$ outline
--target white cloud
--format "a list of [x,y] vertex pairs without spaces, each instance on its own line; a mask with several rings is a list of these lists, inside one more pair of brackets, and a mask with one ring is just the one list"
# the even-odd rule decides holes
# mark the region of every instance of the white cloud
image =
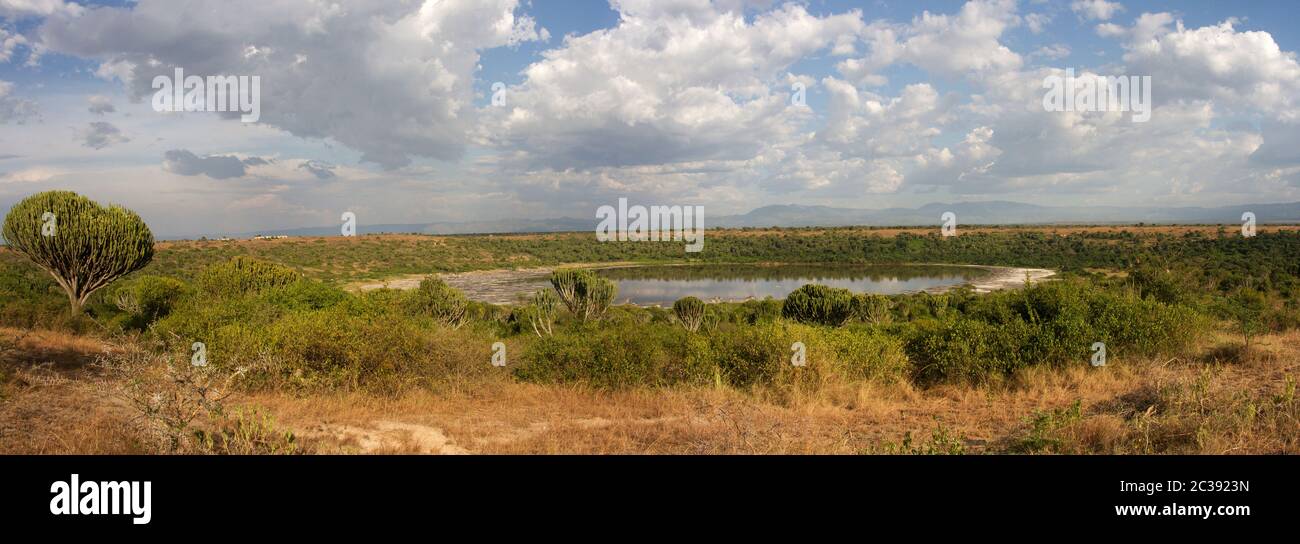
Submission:
[[116,109],[109,97],[101,95],[92,95],[87,97],[88,107],[88,111],[93,114],[100,115],[116,112]]
[[1066,44],[1052,44],[1041,47],[1030,54],[1031,57],[1044,58],[1046,59],[1057,60],[1070,56],[1071,50]]
[[1038,34],[1042,33],[1046,26],[1050,24],[1053,18],[1051,15],[1042,13],[1029,13],[1024,16],[1024,20],[1027,28],[1034,34]]
[[1300,68],[1294,52],[1283,51],[1269,33],[1260,31],[1237,31],[1234,18],[1215,25],[1189,29],[1168,14],[1144,14],[1126,33],[1124,60],[1130,73],[1152,75],[1158,101],[1187,99],[1212,100],[1224,106],[1259,110],[1288,119],[1300,118]]
[[9,62],[12,58],[14,52],[19,45],[29,45],[27,40],[23,35],[13,33],[0,26],[0,64]]
[[[172,3],[145,0],[132,8],[87,8],[80,17],[54,13],[26,37],[55,51],[98,61],[97,76],[126,84],[126,95],[104,90],[39,95],[46,118],[35,123],[35,102],[14,97],[14,86],[0,81],[0,119],[28,124],[0,126],[6,181],[27,180],[0,191],[2,201],[39,188],[64,187],[135,207],[171,232],[241,232],[273,227],[335,224],[341,211],[356,211],[363,222],[389,223],[510,217],[583,216],[623,195],[644,202],[703,204],[714,214],[742,212],[762,204],[799,202],[849,206],[911,205],[965,195],[1058,203],[1211,203],[1300,199],[1297,60],[1268,34],[1232,19],[1202,28],[1186,28],[1169,13],[1145,13],[1126,23],[1079,13],[1124,51],[1108,65],[1075,67],[1084,73],[1153,75],[1157,106],[1149,123],[1133,123],[1117,112],[1045,112],[1042,107],[1042,77],[1060,71],[1042,64],[1070,57],[1072,47],[1094,51],[1093,38],[1027,36],[1045,29],[1053,12],[1020,14],[1012,1],[976,0],[946,13],[922,13],[897,20],[865,20],[859,11],[814,14],[800,3],[616,0],[614,26],[548,43],[519,70],[500,107],[488,103],[479,51],[550,38],[515,0],[311,3],[307,0],[239,0],[207,21],[179,16]],[[149,78],[182,65],[188,74],[263,74],[263,123],[246,126],[203,113],[159,115],[148,108]],[[791,104],[791,84],[806,86],[808,104]],[[210,203],[182,213],[175,202]],[[75,142],[67,137],[68,127],[87,127]],[[1259,129],[1232,121],[1268,118]],[[186,0],[199,8],[230,3]]]
[[933,74],[945,77],[983,77],[988,74],[1017,69],[1023,62],[1019,55],[999,41],[1006,30],[1021,23],[1014,0],[973,0],[963,5],[960,11],[953,15],[924,12],[908,25],[892,25],[874,24],[866,28],[870,52],[868,56],[843,62],[838,67],[841,73],[851,80],[880,86],[885,81],[876,72],[897,62],[907,62]]
[[82,7],[74,2],[66,2],[62,0],[0,0],[0,16],[16,19],[27,17],[42,17],[59,14],[65,14],[74,15],[82,12]]
[[1070,4],[1070,8],[1081,17],[1088,20],[1108,20],[1118,13],[1126,10],[1119,2],[1109,2],[1105,0],[1075,0]]
[[131,7],[87,9],[80,17],[49,17],[39,30],[42,42],[50,50],[100,60],[100,73],[121,79],[135,98],[152,96],[151,82],[155,75],[171,75],[176,66],[193,75],[263,75],[261,122],[306,138],[329,138],[362,152],[363,159],[391,169],[408,164],[413,156],[455,160],[463,155],[467,133],[475,124],[473,81],[480,50],[548,37],[530,17],[517,15],[517,0],[427,0],[423,2],[337,2],[324,9],[314,1],[192,0],[186,9],[178,9],[173,1],[143,0]]
[[0,80],[0,124],[13,123],[21,124],[37,115],[37,107],[34,101],[12,96],[14,85],[10,82]]
[[12,172],[0,173],[0,183],[42,183],[67,173],[63,170],[44,166],[38,166]]
[[544,58],[524,70],[525,81],[508,89],[505,107],[486,107],[482,142],[503,150],[502,163],[520,169],[575,169],[712,160],[731,160],[752,157],[770,140],[789,138],[795,121],[807,116],[807,108],[792,107],[786,70],[796,61],[834,46],[844,36],[855,36],[863,27],[858,12],[817,18],[796,4],[787,4],[746,21],[739,13],[719,10],[705,2],[660,2],[620,1],[621,19],[617,27],[567,39],[561,47],[544,52]]

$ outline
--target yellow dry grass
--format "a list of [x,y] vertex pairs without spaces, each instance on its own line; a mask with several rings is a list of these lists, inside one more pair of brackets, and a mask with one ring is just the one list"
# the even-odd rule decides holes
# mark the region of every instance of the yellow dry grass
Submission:
[[[1300,429],[1296,420],[1295,380],[1300,374],[1300,331],[1264,336],[1258,350],[1246,358],[1236,354],[1228,335],[1205,344],[1199,357],[1170,360],[1112,360],[1108,367],[1036,368],[993,386],[945,385],[922,390],[906,383],[841,386],[798,397],[773,398],[763,392],[704,389],[643,389],[611,392],[579,387],[493,381],[447,393],[415,391],[392,399],[357,392],[296,395],[268,393],[236,396],[232,404],[269,413],[279,427],[293,430],[306,450],[322,453],[637,454],[855,454],[916,450],[939,438],[942,449],[976,453],[1026,452],[1097,453],[1300,453]],[[106,347],[93,339],[41,331],[26,336],[13,351],[0,384],[0,453],[145,453],[126,407],[95,393],[96,374],[84,365]],[[20,331],[0,329],[0,337],[14,339]],[[1079,414],[1068,413],[1077,402]]]

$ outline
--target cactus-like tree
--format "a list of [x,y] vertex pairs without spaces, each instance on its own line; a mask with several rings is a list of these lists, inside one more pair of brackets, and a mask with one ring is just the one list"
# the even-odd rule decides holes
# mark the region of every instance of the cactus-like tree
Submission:
[[705,313],[705,303],[696,297],[690,296],[678,300],[673,305],[673,310],[680,323],[690,332],[698,331],[703,321]]
[[542,289],[536,292],[532,297],[530,306],[526,310],[528,319],[535,333],[540,337],[553,334],[552,327],[559,302],[557,295],[552,291]]
[[853,293],[847,289],[837,288],[814,284],[807,284],[789,294],[783,304],[782,315],[786,318],[801,322],[837,326],[844,324],[854,316],[855,305]]
[[142,268],[150,262],[154,253],[154,238],[149,228],[136,213],[118,206],[104,206],[70,191],[49,191],[30,196],[12,207],[3,222],[3,238],[10,248],[24,255],[52,275],[68,296],[71,312],[78,315],[92,294],[121,276]]
[[577,317],[584,322],[590,319],[600,319],[614,300],[617,289],[615,283],[586,270],[565,269],[553,272],[551,282],[562,303]]

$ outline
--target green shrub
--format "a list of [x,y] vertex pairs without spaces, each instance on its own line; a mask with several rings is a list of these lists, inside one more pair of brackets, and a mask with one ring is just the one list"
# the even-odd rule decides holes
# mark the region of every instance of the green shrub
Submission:
[[[743,388],[791,383],[796,372],[800,375],[811,374],[823,368],[822,359],[817,352],[814,338],[819,337],[819,331],[808,326],[787,322],[772,322],[749,326],[737,327],[716,331],[710,338],[709,356],[726,384]],[[799,368],[792,365],[793,346],[795,342],[805,343],[807,367]],[[811,376],[809,381],[815,381],[815,377]]]
[[902,339],[876,327],[859,325],[823,331],[820,339],[814,341],[814,347],[819,349],[824,345],[833,357],[836,372],[848,379],[860,379],[878,381],[894,381],[906,378],[910,365]]
[[133,328],[144,328],[169,314],[184,298],[192,293],[192,288],[183,281],[168,277],[147,275],[138,277],[116,288],[111,298],[114,305],[129,316],[129,326]]
[[943,381],[984,382],[1004,376],[1028,363],[1023,358],[1024,348],[1033,332],[1031,326],[1021,321],[996,325],[977,320],[964,318],[948,321],[930,321],[918,322],[907,339],[907,352],[912,364],[914,379],[923,385]]
[[887,296],[875,294],[856,295],[855,300],[857,307],[854,311],[862,321],[872,324],[884,324],[892,321],[892,315],[891,313],[892,303]]
[[1152,356],[1182,354],[1194,343],[1206,326],[1204,318],[1185,306],[1163,304],[1154,298],[1143,298],[1135,294],[1108,291],[1076,281],[1057,281],[1038,285],[1017,291],[992,293],[964,303],[966,313],[939,320],[918,320],[906,329],[908,355],[912,362],[914,378],[923,383],[950,381],[980,382],[999,379],[1029,365],[1086,364],[1093,342],[1104,342],[1110,355]]
[[762,300],[748,300],[740,304],[737,314],[739,318],[739,322],[750,324],[756,324],[762,322],[770,322],[775,320],[781,316],[783,302],[769,296]]
[[199,291],[206,295],[217,298],[235,298],[257,293],[269,289],[286,286],[299,280],[301,276],[295,271],[287,267],[242,256],[237,256],[228,261],[210,266],[199,274],[197,282]]
[[466,321],[469,302],[463,293],[449,286],[442,280],[434,276],[430,276],[425,278],[413,292],[409,300],[410,310],[417,315],[429,316],[454,328],[460,328]]
[[305,279],[300,281],[290,283],[281,287],[271,289],[265,292],[267,302],[293,310],[312,310],[328,308],[341,304],[349,298],[348,293],[336,287],[319,282]]
[[322,390],[337,389],[395,393],[411,387],[423,387],[484,378],[492,372],[487,351],[493,340],[477,333],[441,327],[434,318],[406,315],[406,299],[392,300],[389,293],[350,297],[343,303],[320,309],[290,309],[271,301],[283,294],[267,293],[261,296],[217,301],[190,301],[159,322],[155,329],[165,338],[177,339],[184,349],[197,340],[206,344],[209,365],[223,369],[247,368],[244,388],[256,389]]
[[1129,272],[1128,281],[1137,289],[1139,294],[1145,298],[1151,298],[1166,304],[1174,304],[1183,302],[1188,288],[1169,270],[1147,265],[1135,268]]
[[713,372],[695,365],[699,361],[688,357],[688,341],[669,324],[609,323],[599,327],[588,325],[537,340],[528,347],[521,366],[514,371],[520,379],[543,383],[567,383],[582,382],[600,388],[625,388],[637,386],[663,386],[688,383],[705,384],[712,380]]
[[1238,333],[1242,335],[1244,345],[1248,351],[1251,344],[1251,337],[1266,332],[1268,328],[1265,318],[1269,310],[1269,305],[1265,295],[1253,289],[1241,288],[1228,299],[1228,312],[1232,319],[1234,327]]
[[67,310],[68,300],[51,276],[30,263],[13,260],[0,265],[0,323],[10,326],[25,328],[43,327],[57,329],[71,328],[78,331],[86,327],[94,327],[93,322],[81,317],[72,317]]

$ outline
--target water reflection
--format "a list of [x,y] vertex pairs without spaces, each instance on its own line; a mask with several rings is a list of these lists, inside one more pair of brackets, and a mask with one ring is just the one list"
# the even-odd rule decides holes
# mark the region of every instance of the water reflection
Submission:
[[618,303],[666,306],[685,296],[695,296],[707,301],[736,301],[769,297],[782,298],[804,284],[815,283],[866,293],[893,294],[926,290],[963,284],[987,274],[985,270],[977,268],[933,265],[692,265],[688,266],[645,266],[601,269],[596,272],[618,282]]

